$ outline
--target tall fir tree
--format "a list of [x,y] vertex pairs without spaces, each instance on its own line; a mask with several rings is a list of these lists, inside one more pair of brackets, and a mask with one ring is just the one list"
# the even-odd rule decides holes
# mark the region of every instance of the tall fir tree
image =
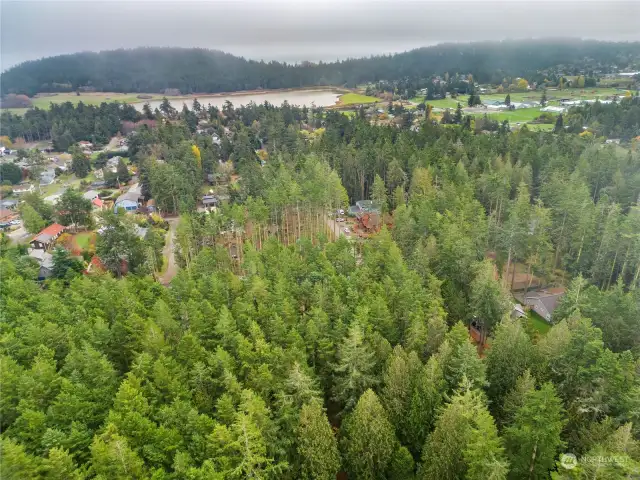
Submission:
[[395,452],[399,445],[394,433],[394,428],[387,418],[386,412],[375,393],[370,388],[362,395],[352,413],[346,418],[341,431],[341,449],[343,454],[344,464],[348,474],[354,478],[365,480],[381,480],[387,478],[387,472]]

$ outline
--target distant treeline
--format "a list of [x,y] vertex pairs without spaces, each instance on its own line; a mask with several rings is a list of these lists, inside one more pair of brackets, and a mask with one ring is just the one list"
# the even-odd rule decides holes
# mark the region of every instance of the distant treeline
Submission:
[[144,48],[64,55],[26,62],[10,69],[1,75],[1,91],[3,95],[11,93],[33,95],[40,92],[67,91],[89,88],[101,91],[126,92],[162,92],[168,88],[179,89],[182,93],[235,91],[240,90],[287,88],[320,85],[343,85],[354,88],[357,84],[382,80],[423,79],[435,74],[471,73],[476,81],[499,83],[504,77],[541,75],[540,70],[560,65],[567,74],[577,74],[582,69],[607,71],[612,66],[623,68],[633,66],[640,56],[640,42],[623,43],[571,40],[548,39],[458,44],[443,44],[392,55],[347,60],[333,63],[312,63],[292,64],[248,60],[218,51],[202,49],[166,48]]
[[28,110],[24,115],[17,115],[5,110],[0,115],[0,135],[9,137],[10,139],[23,138],[29,142],[52,139],[55,151],[65,151],[74,143],[81,140],[85,140],[100,144],[105,143],[120,130],[123,121],[133,122],[139,120],[140,116],[134,106],[114,102],[108,103],[104,102],[100,106],[86,105],[81,102],[74,106],[70,101],[62,104],[51,104],[49,111],[37,108]]

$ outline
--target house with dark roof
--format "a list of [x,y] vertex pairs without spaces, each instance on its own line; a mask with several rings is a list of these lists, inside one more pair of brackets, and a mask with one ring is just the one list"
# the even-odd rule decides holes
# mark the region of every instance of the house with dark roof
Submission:
[[524,304],[528,306],[539,315],[549,322],[551,321],[552,315],[559,302],[560,298],[565,294],[565,289],[561,287],[558,287],[529,292],[524,295]]
[[43,280],[53,275],[53,255],[41,249],[29,249],[28,256],[36,260],[40,266],[38,277],[38,280]]
[[59,236],[63,233],[66,228],[65,226],[55,223],[50,225],[44,229],[33,238],[30,243],[33,249],[47,250],[52,247],[55,242]]

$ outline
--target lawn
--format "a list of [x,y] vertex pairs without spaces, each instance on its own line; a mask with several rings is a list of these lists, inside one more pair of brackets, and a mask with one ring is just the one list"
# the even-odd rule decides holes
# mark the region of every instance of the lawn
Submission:
[[550,329],[551,325],[547,322],[539,315],[533,311],[529,311],[527,319],[528,325],[532,328],[537,332],[542,335],[546,334]]
[[342,105],[363,104],[379,102],[381,100],[377,98],[356,93],[347,93],[340,96],[339,99],[338,105]]
[[74,238],[75,242],[78,246],[80,249],[84,250],[88,248],[95,234],[92,232],[86,232],[84,233],[80,233],[75,235]]
[[539,124],[529,123],[528,122],[527,127],[530,131],[544,131],[549,132],[553,130],[555,126],[555,124]]
[[[541,115],[540,108],[527,108],[523,109],[519,109],[507,111],[502,111],[496,112],[488,111],[487,115],[489,118],[497,120],[501,122],[507,119],[510,123],[514,123],[518,122],[523,123],[531,121]],[[483,116],[483,114],[476,114],[476,116]]]

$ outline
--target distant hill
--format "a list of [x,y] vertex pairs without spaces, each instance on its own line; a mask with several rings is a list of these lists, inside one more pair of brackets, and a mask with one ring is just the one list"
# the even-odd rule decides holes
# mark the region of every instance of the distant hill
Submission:
[[380,80],[420,79],[436,74],[472,73],[478,82],[499,82],[506,76],[525,76],[542,69],[558,65],[587,66],[591,68],[615,65],[621,69],[630,66],[640,58],[640,42],[622,43],[558,39],[547,39],[455,44],[442,44],[392,55],[376,56],[330,63],[306,63],[295,65],[276,62],[251,61],[216,50],[175,48],[143,48],[63,55],[25,62],[11,68],[1,75],[1,92],[32,95],[40,92],[71,91],[86,87],[100,91],[161,93],[168,88],[179,89],[182,93],[205,92],[210,93],[228,91],[301,87],[320,85],[343,85],[348,86]]

